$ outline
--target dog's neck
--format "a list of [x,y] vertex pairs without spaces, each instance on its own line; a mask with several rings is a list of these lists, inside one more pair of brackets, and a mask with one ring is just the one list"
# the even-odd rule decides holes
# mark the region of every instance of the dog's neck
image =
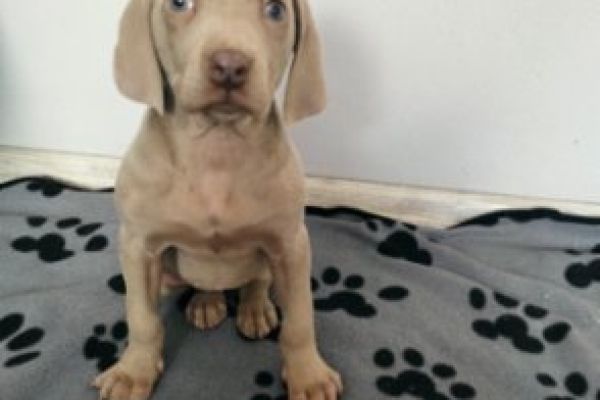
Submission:
[[281,117],[276,105],[274,103],[264,116],[245,115],[232,120],[216,118],[213,116],[176,110],[163,116],[153,113],[153,118],[158,119],[158,123],[164,127],[165,139],[169,142],[176,165],[183,166],[187,168],[217,171],[235,171],[257,162],[269,163],[273,158],[278,159],[282,158],[281,153],[287,151],[287,145]]

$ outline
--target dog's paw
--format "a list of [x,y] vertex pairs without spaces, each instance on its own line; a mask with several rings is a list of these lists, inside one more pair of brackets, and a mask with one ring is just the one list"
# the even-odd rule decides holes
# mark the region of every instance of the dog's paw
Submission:
[[119,362],[109,369],[96,377],[92,384],[99,392],[99,399],[104,400],[145,400],[149,399],[155,384],[164,367],[163,362],[159,357],[154,357],[147,353],[139,352],[135,353],[129,350],[127,350]]
[[198,292],[194,296],[187,305],[186,314],[188,321],[198,328],[204,330],[216,328],[227,316],[227,311],[224,294],[221,292]]
[[264,299],[254,299],[246,301],[242,301],[238,307],[237,320],[237,326],[241,333],[248,338],[253,339],[260,339],[264,338],[278,326],[278,316],[275,307],[269,298]]
[[283,369],[282,376],[288,387],[289,400],[337,400],[343,389],[340,375],[325,363],[318,354],[314,354],[307,356],[301,355],[297,357],[292,357],[286,360],[286,364]]

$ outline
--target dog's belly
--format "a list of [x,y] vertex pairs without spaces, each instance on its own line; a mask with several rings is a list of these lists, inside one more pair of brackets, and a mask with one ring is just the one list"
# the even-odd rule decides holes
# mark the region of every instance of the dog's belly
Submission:
[[175,270],[179,278],[188,284],[198,289],[215,291],[229,289],[238,288],[255,279],[270,279],[270,272],[266,258],[256,251],[245,254],[223,254],[215,255],[203,252],[190,252],[179,248],[177,252]]

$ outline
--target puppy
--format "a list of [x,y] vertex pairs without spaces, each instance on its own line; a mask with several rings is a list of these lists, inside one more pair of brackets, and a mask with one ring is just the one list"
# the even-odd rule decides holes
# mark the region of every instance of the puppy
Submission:
[[[282,313],[280,344],[283,360],[283,376],[288,386],[290,400],[336,400],[342,389],[340,376],[323,361],[316,346],[310,283],[311,253],[305,224],[303,174],[296,152],[284,131],[284,126],[320,112],[326,105],[319,40],[306,0],[131,0],[123,15],[115,58],[115,77],[120,91],[129,98],[149,105],[139,134],[123,160],[116,184],[115,198],[121,222],[119,234],[120,259],[127,288],[126,307],[130,343],[118,363],[94,380],[102,399],[119,400],[147,399],[164,366],[162,358],[164,331],[158,312],[161,289],[183,283],[199,290],[186,309],[189,321],[200,329],[214,328],[226,317],[223,289],[241,288],[237,325],[242,334],[254,338],[264,337],[279,323],[268,293],[272,285]],[[291,61],[282,114],[273,99]]]

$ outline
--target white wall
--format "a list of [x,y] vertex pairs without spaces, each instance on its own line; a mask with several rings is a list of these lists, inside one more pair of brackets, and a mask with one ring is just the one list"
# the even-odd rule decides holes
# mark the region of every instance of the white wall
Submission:
[[18,5],[5,1],[0,2],[0,144],[79,151],[106,154],[121,154],[135,132],[141,109],[120,97],[112,82],[111,56],[116,36],[116,26],[125,1],[95,0],[70,1],[64,0],[30,0]]
[[[330,103],[327,113],[296,128],[294,134],[311,174],[472,190],[595,201],[600,201],[600,0],[312,0],[326,48]],[[112,85],[110,64],[118,17],[126,1],[61,1],[31,0],[16,7],[12,2],[0,2],[0,144],[7,144],[121,155],[136,129],[141,109],[121,98]]]

